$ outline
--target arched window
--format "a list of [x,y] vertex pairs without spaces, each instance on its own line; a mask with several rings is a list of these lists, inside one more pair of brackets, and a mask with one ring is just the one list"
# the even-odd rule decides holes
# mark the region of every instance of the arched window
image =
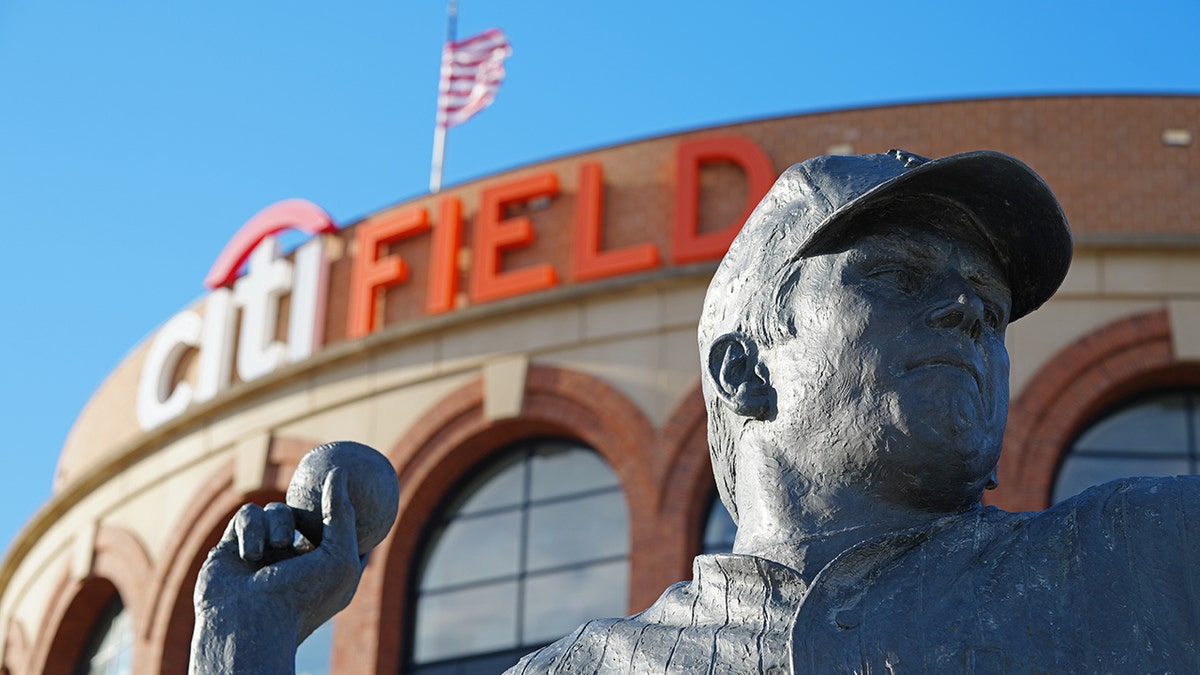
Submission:
[[627,506],[615,474],[597,453],[573,441],[539,440],[517,444],[471,478],[444,509],[429,538],[419,574],[408,673],[448,674],[496,673],[515,663],[521,655],[563,636],[588,619],[627,614],[629,532]]
[[1128,476],[1168,476],[1198,473],[1197,433],[1200,428],[1200,391],[1171,391],[1144,396],[1121,404],[1102,415],[1079,436],[1064,459],[1057,476],[1052,501],[1057,502],[1074,495],[1093,485]]
[[134,636],[132,621],[119,596],[114,596],[99,616],[92,629],[81,657],[75,669],[76,675],[127,675],[132,672],[132,655]]
[[719,496],[714,494],[705,527],[703,539],[703,554],[732,552],[737,527]]

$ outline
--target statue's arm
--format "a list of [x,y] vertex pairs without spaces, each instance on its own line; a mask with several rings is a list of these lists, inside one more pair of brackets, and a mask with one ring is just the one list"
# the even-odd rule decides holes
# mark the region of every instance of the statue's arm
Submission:
[[297,627],[293,618],[284,611],[272,611],[271,603],[263,603],[259,606],[247,605],[236,611],[217,610],[203,611],[197,610],[189,671],[190,675],[219,675],[227,673],[274,673],[289,675],[294,674]]
[[323,535],[320,545],[310,551],[297,554],[291,550],[294,522],[289,507],[276,503],[264,509],[254,505],[243,506],[228,525],[220,542],[210,553],[199,573],[194,594],[196,622],[193,634],[190,670],[191,675],[242,673],[293,673],[296,646],[306,637],[350,602],[367,559],[359,554],[353,507],[348,496],[344,472],[335,469],[326,476],[322,496]]

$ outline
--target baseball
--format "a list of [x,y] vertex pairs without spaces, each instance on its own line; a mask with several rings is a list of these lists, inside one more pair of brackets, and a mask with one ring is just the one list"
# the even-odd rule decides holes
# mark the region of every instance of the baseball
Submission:
[[371,447],[351,441],[335,441],[314,448],[303,457],[294,474],[287,490],[286,503],[294,512],[297,530],[315,546],[320,544],[323,531],[322,508],[322,491],[326,476],[335,466],[346,473],[349,498],[354,507],[359,554],[364,555],[384,539],[397,516],[399,492],[397,475],[387,458]]

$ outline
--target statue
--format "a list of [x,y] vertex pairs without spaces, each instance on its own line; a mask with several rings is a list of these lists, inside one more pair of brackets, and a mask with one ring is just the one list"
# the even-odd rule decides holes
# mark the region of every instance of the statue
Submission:
[[[1200,580],[1190,566],[1200,544],[1200,478],[1127,479],[1097,487],[1041,513],[1010,513],[980,505],[983,491],[994,486],[1009,400],[1005,327],[1043,304],[1059,286],[1070,263],[1072,240],[1062,209],[1045,183],[1022,162],[995,152],[973,152],[932,160],[898,150],[879,155],[815,158],[787,169],[746,223],[712,279],[699,324],[702,384],[708,412],[710,452],[720,496],[739,526],[733,553],[698,556],[692,581],[674,585],[649,609],[628,618],[596,620],[520,661],[509,674],[555,673],[1096,672],[1200,672]],[[325,540],[337,549],[310,572],[311,587],[280,581],[319,610],[305,609],[263,589],[265,611],[249,597],[238,605],[247,618],[226,626],[216,617],[201,627],[201,609],[219,607],[216,557],[233,567],[255,560],[267,519],[236,518],[205,566],[196,595],[198,621],[192,656],[194,672],[229,671],[242,638],[229,636],[281,612],[285,629],[268,628],[254,645],[289,667],[297,637],[345,603],[361,568],[346,550],[345,502],[337,474],[324,485]]]
[[1046,302],[1065,277],[1073,246],[1058,200],[1025,164],[996,152],[974,152],[932,160],[896,150],[881,155],[815,158],[787,169],[750,217],[711,281],[699,325],[702,383],[709,419],[710,452],[720,496],[739,526],[732,554],[698,556],[693,581],[672,586],[651,608],[626,619],[598,620],[518,662],[509,675],[540,673],[1200,672],[1200,579],[1190,563],[1199,557],[1200,478],[1128,479],[1099,486],[1041,513],[1009,513],[980,505],[983,490],[994,487],[1008,405],[1006,326]]

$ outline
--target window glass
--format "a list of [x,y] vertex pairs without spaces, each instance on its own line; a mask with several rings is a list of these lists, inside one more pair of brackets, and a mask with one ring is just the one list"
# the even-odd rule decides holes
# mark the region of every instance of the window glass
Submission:
[[[522,515],[520,511],[513,510],[481,516],[469,516],[455,519],[441,528],[433,539],[433,552],[426,566],[421,585],[423,590],[515,575],[519,571],[520,539]],[[487,555],[480,555],[485,550]]]
[[76,669],[77,675],[129,675],[132,671],[132,654],[134,639],[132,621],[119,596],[115,596],[108,604],[95,623],[81,658]]
[[732,518],[720,498],[714,494],[711,506],[705,527],[703,542],[703,552],[707,554],[712,553],[727,553],[732,551],[737,528]]
[[1198,473],[1197,429],[1200,425],[1196,393],[1189,391],[1170,391],[1139,397],[1120,405],[1101,416],[1081,434],[1068,452],[1058,472],[1052,497],[1054,503],[1079,493],[1091,486],[1128,476],[1168,476]]
[[518,585],[515,580],[501,583],[424,596],[418,606],[416,638],[414,648],[416,661],[420,662],[440,660],[461,654],[484,653],[518,645],[516,626],[513,621],[517,600]]
[[533,505],[529,509],[528,569],[535,570],[584,562],[588,560],[627,555],[628,538],[624,498],[620,492],[608,492],[580,498]]
[[1187,397],[1180,394],[1163,394],[1150,397],[1134,405],[1113,412],[1094,423],[1075,443],[1074,449],[1092,452],[1109,452],[1117,454],[1144,453],[1168,453],[1186,456],[1188,452],[1188,430]]
[[617,487],[617,478],[600,456],[591,451],[579,452],[580,446],[563,442],[549,442],[540,445],[530,458],[531,473],[530,494],[531,500],[540,500],[557,496],[577,494],[597,489]]
[[506,507],[519,506],[523,500],[523,488],[525,468],[519,457],[510,457],[507,461],[503,461],[483,472],[469,484],[463,488],[460,494],[463,499],[462,504],[456,507],[452,506],[449,510],[465,515]]
[[623,589],[627,587],[628,566],[623,559],[609,563],[573,568],[563,571],[530,576],[525,585],[524,600],[527,609],[523,628],[526,639],[532,642],[548,643],[562,636],[566,625],[570,631],[588,620],[600,617],[619,617],[627,614],[624,593],[613,593],[611,589]]
[[413,625],[412,651],[406,671],[423,675],[497,673],[516,663],[520,656],[567,634],[588,618],[625,615],[627,602],[629,534],[627,508],[616,475],[597,453],[572,441],[543,439],[521,443],[504,451],[495,462],[483,467],[450,499],[429,535],[420,572]]

